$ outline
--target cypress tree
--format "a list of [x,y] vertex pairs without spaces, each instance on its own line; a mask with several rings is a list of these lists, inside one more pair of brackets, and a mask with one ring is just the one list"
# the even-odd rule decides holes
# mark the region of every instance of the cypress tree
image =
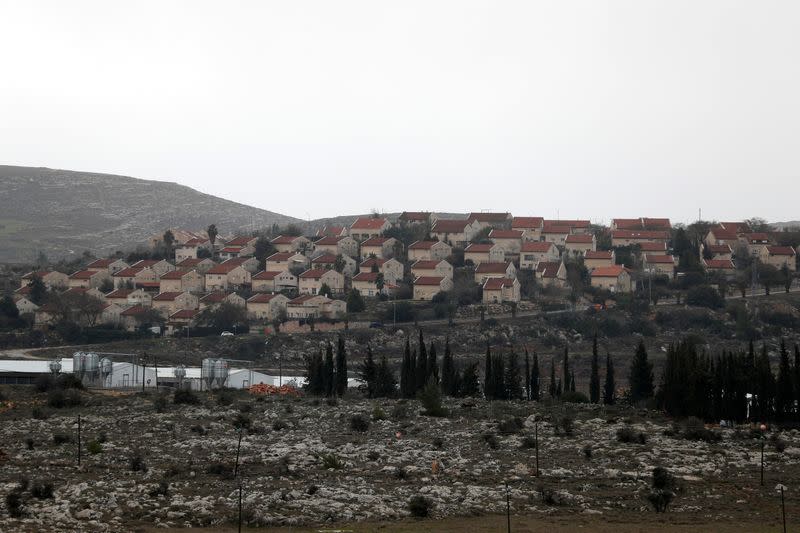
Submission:
[[790,365],[788,352],[783,339],[781,339],[779,364],[776,395],[775,404],[776,420],[783,421],[788,419],[793,409],[793,401],[794,393],[792,381],[792,374]]
[[518,356],[513,348],[509,353],[504,376],[505,393],[504,397],[509,400],[517,400],[523,398],[523,392],[522,383],[520,374]]
[[323,373],[323,378],[324,392],[326,396],[332,396],[335,390],[334,373],[335,373],[334,369],[333,350],[331,343],[327,343]]
[[774,377],[768,357],[766,345],[762,345],[762,350],[756,364],[756,383],[757,409],[758,419],[761,421],[767,421],[772,418],[774,411],[775,390],[776,386]]
[[446,338],[444,355],[442,361],[442,369],[441,386],[444,394],[450,396],[455,396],[457,392],[455,385],[458,377],[458,373],[455,367],[452,356],[448,337]]
[[390,367],[387,358],[385,354],[383,354],[380,361],[377,366],[376,371],[376,376],[375,397],[391,397],[395,396],[397,383],[395,376]]
[[553,398],[557,396],[556,383],[556,377],[554,364],[554,357],[551,360],[551,373],[550,378],[549,395]]
[[439,377],[437,356],[435,344],[431,341],[429,354],[427,361],[427,368],[428,382],[432,379],[435,384],[439,385]]
[[557,382],[556,395],[557,397],[561,397],[562,395],[562,380],[559,378]]
[[590,387],[589,385],[590,393],[590,401],[596,404],[600,402],[600,389],[599,366],[597,335],[595,334],[593,342],[593,347],[591,364]]
[[794,391],[795,395],[794,397],[797,408],[796,417],[800,419],[800,348],[796,343],[794,346],[794,364],[793,368],[794,374]]
[[336,395],[343,396],[347,390],[348,381],[347,368],[346,351],[344,339],[339,335],[338,339],[336,363]]
[[576,384],[574,371],[571,371],[570,376],[570,392],[576,392]]
[[360,371],[362,381],[366,382],[367,390],[367,398],[373,398],[376,396],[377,379],[377,366],[374,360],[370,345],[368,345],[366,358],[362,364]]
[[502,353],[492,358],[493,395],[493,399],[506,399],[505,368],[505,360]]
[[417,377],[417,372],[418,358],[416,348],[412,349],[412,354],[410,363],[410,378],[409,382],[410,392],[410,398],[416,397],[417,388],[418,384]]
[[491,350],[489,344],[487,343],[485,358],[484,383],[484,394],[487,399],[493,399],[494,395],[494,380],[492,373],[493,368]]
[[419,334],[419,351],[417,356],[416,373],[416,392],[422,391],[426,385],[428,374],[428,361],[427,363],[428,356],[426,347],[424,342],[422,329],[420,327]]
[[611,356],[607,352],[606,367],[606,374],[604,386],[604,392],[603,403],[607,405],[613,405],[615,402],[615,383],[613,362]]
[[641,401],[652,397],[654,392],[652,364],[648,361],[648,355],[646,349],[641,339],[631,365],[629,378],[631,402],[635,404]]
[[469,365],[465,368],[461,382],[460,395],[467,397],[474,397],[480,395],[480,387],[478,373],[478,363],[476,362]]
[[540,375],[538,355],[536,351],[534,351],[533,358],[533,363],[530,375],[530,379],[531,399],[537,402],[540,398]]
[[306,359],[306,380],[307,382],[306,389],[310,394],[315,395],[325,394],[325,390],[323,370],[323,359],[321,351],[317,351]]
[[[562,377],[564,384],[564,391],[569,391],[570,375],[569,359],[568,350],[568,346],[565,346],[564,351],[563,364]],[[559,395],[560,397],[560,390]]]
[[413,370],[411,358],[410,345],[409,340],[407,336],[406,340],[403,358],[401,366],[400,381],[400,388],[401,396],[405,398],[411,398],[413,395],[415,384],[413,377]]
[[524,387],[525,391],[525,399],[529,401],[531,400],[530,379],[530,365],[529,354],[526,346],[525,351],[525,371],[524,375],[525,377],[524,381],[525,385]]

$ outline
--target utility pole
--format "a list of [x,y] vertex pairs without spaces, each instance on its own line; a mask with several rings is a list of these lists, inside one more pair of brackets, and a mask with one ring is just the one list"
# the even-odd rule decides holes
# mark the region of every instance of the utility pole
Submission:
[[77,435],[77,460],[79,467],[81,463],[81,417],[82,416],[78,415],[78,421],[77,419],[78,424]]
[[510,507],[510,498],[509,491],[508,482],[505,483],[506,492],[507,514],[507,533],[511,533]]

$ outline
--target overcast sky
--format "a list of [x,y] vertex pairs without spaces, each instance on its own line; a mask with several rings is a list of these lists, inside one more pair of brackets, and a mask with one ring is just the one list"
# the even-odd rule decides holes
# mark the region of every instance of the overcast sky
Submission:
[[510,211],[516,214],[607,221],[616,216],[670,216],[675,221],[694,220],[700,207],[704,218],[721,220],[760,216],[776,221],[800,218],[800,2],[675,1],[563,2],[378,1],[210,2],[4,1],[0,1],[0,163],[113,173],[177,182],[229,199],[302,218],[364,213],[371,210]]

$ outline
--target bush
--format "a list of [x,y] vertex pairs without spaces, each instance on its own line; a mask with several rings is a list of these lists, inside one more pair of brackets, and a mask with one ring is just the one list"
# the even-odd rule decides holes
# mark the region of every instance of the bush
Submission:
[[444,417],[448,415],[448,412],[442,405],[441,391],[437,383],[432,378],[418,394],[418,398],[424,408],[423,415],[438,417]]
[[32,485],[30,490],[33,497],[41,500],[54,498],[54,490],[52,482],[37,482]]
[[245,414],[240,412],[234,418],[232,422],[234,428],[241,430],[244,429],[250,429],[252,425],[252,421],[249,416]]
[[96,440],[93,440],[88,443],[86,448],[89,453],[94,455],[102,452],[102,444]]
[[563,393],[561,397],[561,401],[565,403],[589,403],[589,399],[583,392],[573,391],[568,391]]
[[168,494],[169,483],[165,480],[161,480],[155,487],[148,492],[149,496],[152,497],[164,496],[165,498]]
[[196,405],[200,403],[198,396],[188,389],[176,389],[173,396],[173,403],[178,404]]
[[332,469],[336,470],[344,468],[345,464],[343,460],[339,456],[334,453],[327,454],[321,454],[319,458],[322,464],[323,469]]
[[653,469],[652,489],[647,498],[657,513],[664,513],[675,496],[674,490],[676,485],[674,477],[663,467],[657,467]]
[[6,507],[10,516],[13,518],[20,518],[24,515],[23,510],[22,499],[22,495],[18,490],[13,490],[7,494],[5,499]]
[[55,408],[61,408],[76,407],[82,405],[82,399],[80,394],[77,390],[73,389],[66,390],[62,389],[51,389],[48,393],[47,406]]
[[414,517],[421,518],[425,518],[429,516],[433,506],[433,502],[429,499],[420,495],[416,495],[411,497],[408,504],[409,510]]
[[399,466],[394,470],[394,474],[395,479],[400,480],[406,480],[408,477],[408,473],[404,466]]
[[522,439],[521,444],[521,448],[526,449],[532,449],[536,448],[537,443],[535,437],[531,435],[525,435]]
[[444,441],[441,437],[437,437],[433,439],[432,444],[434,448],[434,449],[439,450],[443,449],[444,445]]
[[384,420],[387,418],[385,413],[381,406],[377,404],[373,406],[372,413],[372,419],[376,421],[379,421]]
[[569,436],[573,436],[574,432],[574,418],[569,415],[564,415],[557,418],[554,423],[554,428],[557,435]]
[[206,469],[206,473],[213,475],[217,475],[225,479],[232,478],[233,476],[233,468],[225,463],[218,462],[209,464]]
[[351,430],[359,432],[365,432],[369,429],[370,423],[369,419],[363,415],[357,414],[350,417],[349,422]]
[[49,416],[45,410],[38,406],[37,406],[32,409],[31,414],[32,418],[36,419],[37,420],[46,420]]
[[168,404],[167,393],[161,393],[156,396],[153,400],[153,405],[157,413],[163,413],[166,409]]
[[683,423],[683,428],[681,434],[682,438],[687,440],[702,441],[710,443],[718,442],[722,439],[722,435],[714,431],[705,428],[705,425],[701,419],[694,417],[688,417]]
[[280,431],[284,430],[288,428],[288,424],[285,420],[279,419],[278,419],[273,422],[272,427],[273,431]]
[[400,401],[393,406],[391,413],[391,418],[394,420],[403,420],[408,418],[409,414],[408,405],[404,401]]
[[24,442],[27,450],[31,451],[34,450],[34,445],[35,443],[33,438],[29,437],[27,438],[26,438]]
[[619,442],[625,443],[646,444],[647,438],[646,434],[639,432],[635,431],[634,427],[629,426],[625,426],[617,430],[616,437]]
[[129,456],[129,470],[136,472],[147,472],[147,467],[142,456],[137,452]]
[[523,422],[521,418],[517,417],[513,417],[502,421],[498,424],[498,429],[501,434],[516,434],[522,431],[523,427]]
[[53,445],[59,445],[73,442],[73,437],[69,434],[59,433],[53,435]]
[[367,453],[367,456],[368,460],[372,461],[376,461],[380,459],[380,454],[377,450],[372,450]]
[[491,432],[486,433],[482,434],[481,439],[492,449],[497,449],[499,443],[497,438],[495,434]]
[[689,305],[718,309],[723,307],[725,302],[718,290],[708,285],[700,285],[692,288],[687,292],[686,303]]
[[587,444],[582,448],[582,452],[586,460],[590,460],[592,458],[593,454],[593,449],[591,445]]

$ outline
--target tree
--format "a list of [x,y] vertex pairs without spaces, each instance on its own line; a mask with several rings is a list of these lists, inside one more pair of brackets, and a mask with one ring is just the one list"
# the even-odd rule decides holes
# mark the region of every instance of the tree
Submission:
[[366,384],[367,390],[367,398],[374,398],[376,391],[377,366],[374,360],[370,345],[367,345],[367,354],[365,359],[361,366],[360,375],[362,381]]
[[794,407],[793,403],[794,397],[792,374],[789,359],[788,351],[786,348],[785,341],[781,338],[780,351],[780,356],[776,392],[775,404],[776,418],[780,421],[788,420],[792,412]]
[[531,394],[530,396],[531,400],[538,401],[540,398],[540,375],[538,354],[534,350],[532,367],[530,375],[530,386]]
[[337,254],[334,261],[334,270],[339,273],[343,272],[346,265],[345,260],[342,254]]
[[439,386],[438,366],[436,349],[435,345],[433,341],[431,341],[429,353],[427,360],[427,381],[432,380]]
[[564,382],[564,390],[567,391],[571,389],[570,384],[570,372],[569,361],[568,348],[566,345],[564,350],[563,365],[563,371],[562,378]]
[[348,383],[347,366],[347,357],[345,343],[343,338],[340,335],[338,338],[336,360],[336,392],[338,396],[343,396],[347,390]]
[[366,305],[359,291],[355,289],[351,289],[348,294],[346,302],[347,306],[347,311],[351,313],[355,313],[365,311]]
[[206,230],[211,247],[212,255],[213,255],[215,248],[215,244],[216,238],[218,234],[218,230],[215,224],[210,224]]
[[487,399],[491,399],[495,396],[494,383],[492,372],[493,368],[491,350],[489,344],[487,343],[485,358],[484,383],[484,394]]
[[47,288],[42,279],[39,275],[34,275],[28,285],[30,289],[28,296],[28,299],[36,305],[42,305],[46,299],[47,293]]
[[265,259],[276,252],[275,248],[268,238],[262,235],[256,241],[254,247],[254,256],[259,262],[262,269],[265,267]]
[[653,369],[652,365],[649,361],[646,349],[641,339],[631,365],[629,378],[631,402],[634,404],[652,397],[654,392],[653,379]]
[[376,397],[393,397],[396,393],[396,386],[397,384],[395,376],[390,367],[388,361],[387,356],[383,354],[376,370],[376,383],[374,393]]
[[317,351],[311,356],[306,358],[306,389],[309,394],[316,395],[323,395],[326,391],[323,357],[321,351]]
[[607,354],[606,365],[606,374],[604,388],[603,404],[612,405],[616,402],[615,393],[615,383],[613,362],[610,354]]
[[333,355],[333,349],[331,343],[327,342],[323,373],[323,378],[324,392],[326,396],[333,396],[336,389],[334,375],[335,377],[335,369]]
[[410,342],[407,336],[403,359],[401,367],[401,381],[400,385],[402,398],[413,398],[415,394],[416,390],[415,365],[411,355]]
[[517,400],[523,398],[523,393],[522,382],[520,378],[519,364],[518,357],[515,351],[512,349],[509,353],[505,367],[504,378],[504,397],[509,400]]
[[383,273],[379,273],[376,277],[376,287],[378,291],[378,292],[382,292],[384,288],[385,284],[384,274]]
[[13,299],[10,295],[4,295],[0,301],[0,317],[2,317],[12,321],[16,321],[19,317],[19,311]]
[[480,395],[480,389],[478,373],[478,363],[476,362],[467,366],[464,371],[461,381],[460,394],[466,397],[474,397]]
[[427,361],[428,357],[422,330],[420,327],[419,332],[419,338],[418,353],[416,363],[415,375],[416,379],[416,392],[422,390],[426,385],[428,374],[428,365]]
[[780,271],[772,265],[768,264],[759,264],[758,269],[759,282],[763,287],[767,296],[769,297],[772,287],[782,282]]
[[590,401],[596,404],[600,402],[600,389],[599,366],[597,335],[594,335],[593,344],[591,365],[590,384]]
[[90,327],[94,327],[102,314],[106,304],[98,298],[85,293],[77,294],[77,297],[74,301],[74,308],[80,318]]
[[322,296],[327,296],[325,297],[331,298],[332,294],[332,290],[331,289],[327,284],[328,283],[322,283],[318,294]]
[[530,379],[530,363],[529,354],[526,346],[525,351],[525,366],[524,379],[525,399],[529,401],[531,400]]
[[555,368],[555,358],[551,358],[551,368],[549,390],[549,394],[551,398],[557,397],[557,386]]
[[441,383],[443,394],[450,396],[455,396],[458,392],[456,388],[458,377],[458,373],[454,364],[448,336],[448,338],[446,338],[444,355],[442,361],[442,374]]
[[245,308],[226,301],[225,301],[214,307],[207,307],[197,315],[197,321],[201,324],[219,330],[230,330],[248,323],[247,313]]
[[175,237],[172,231],[168,229],[164,233],[162,238],[165,248],[166,253],[168,257],[172,257],[174,251]]
[[793,273],[788,266],[788,263],[784,263],[781,269],[781,274],[783,277],[783,281],[785,292],[789,294],[793,280]]

